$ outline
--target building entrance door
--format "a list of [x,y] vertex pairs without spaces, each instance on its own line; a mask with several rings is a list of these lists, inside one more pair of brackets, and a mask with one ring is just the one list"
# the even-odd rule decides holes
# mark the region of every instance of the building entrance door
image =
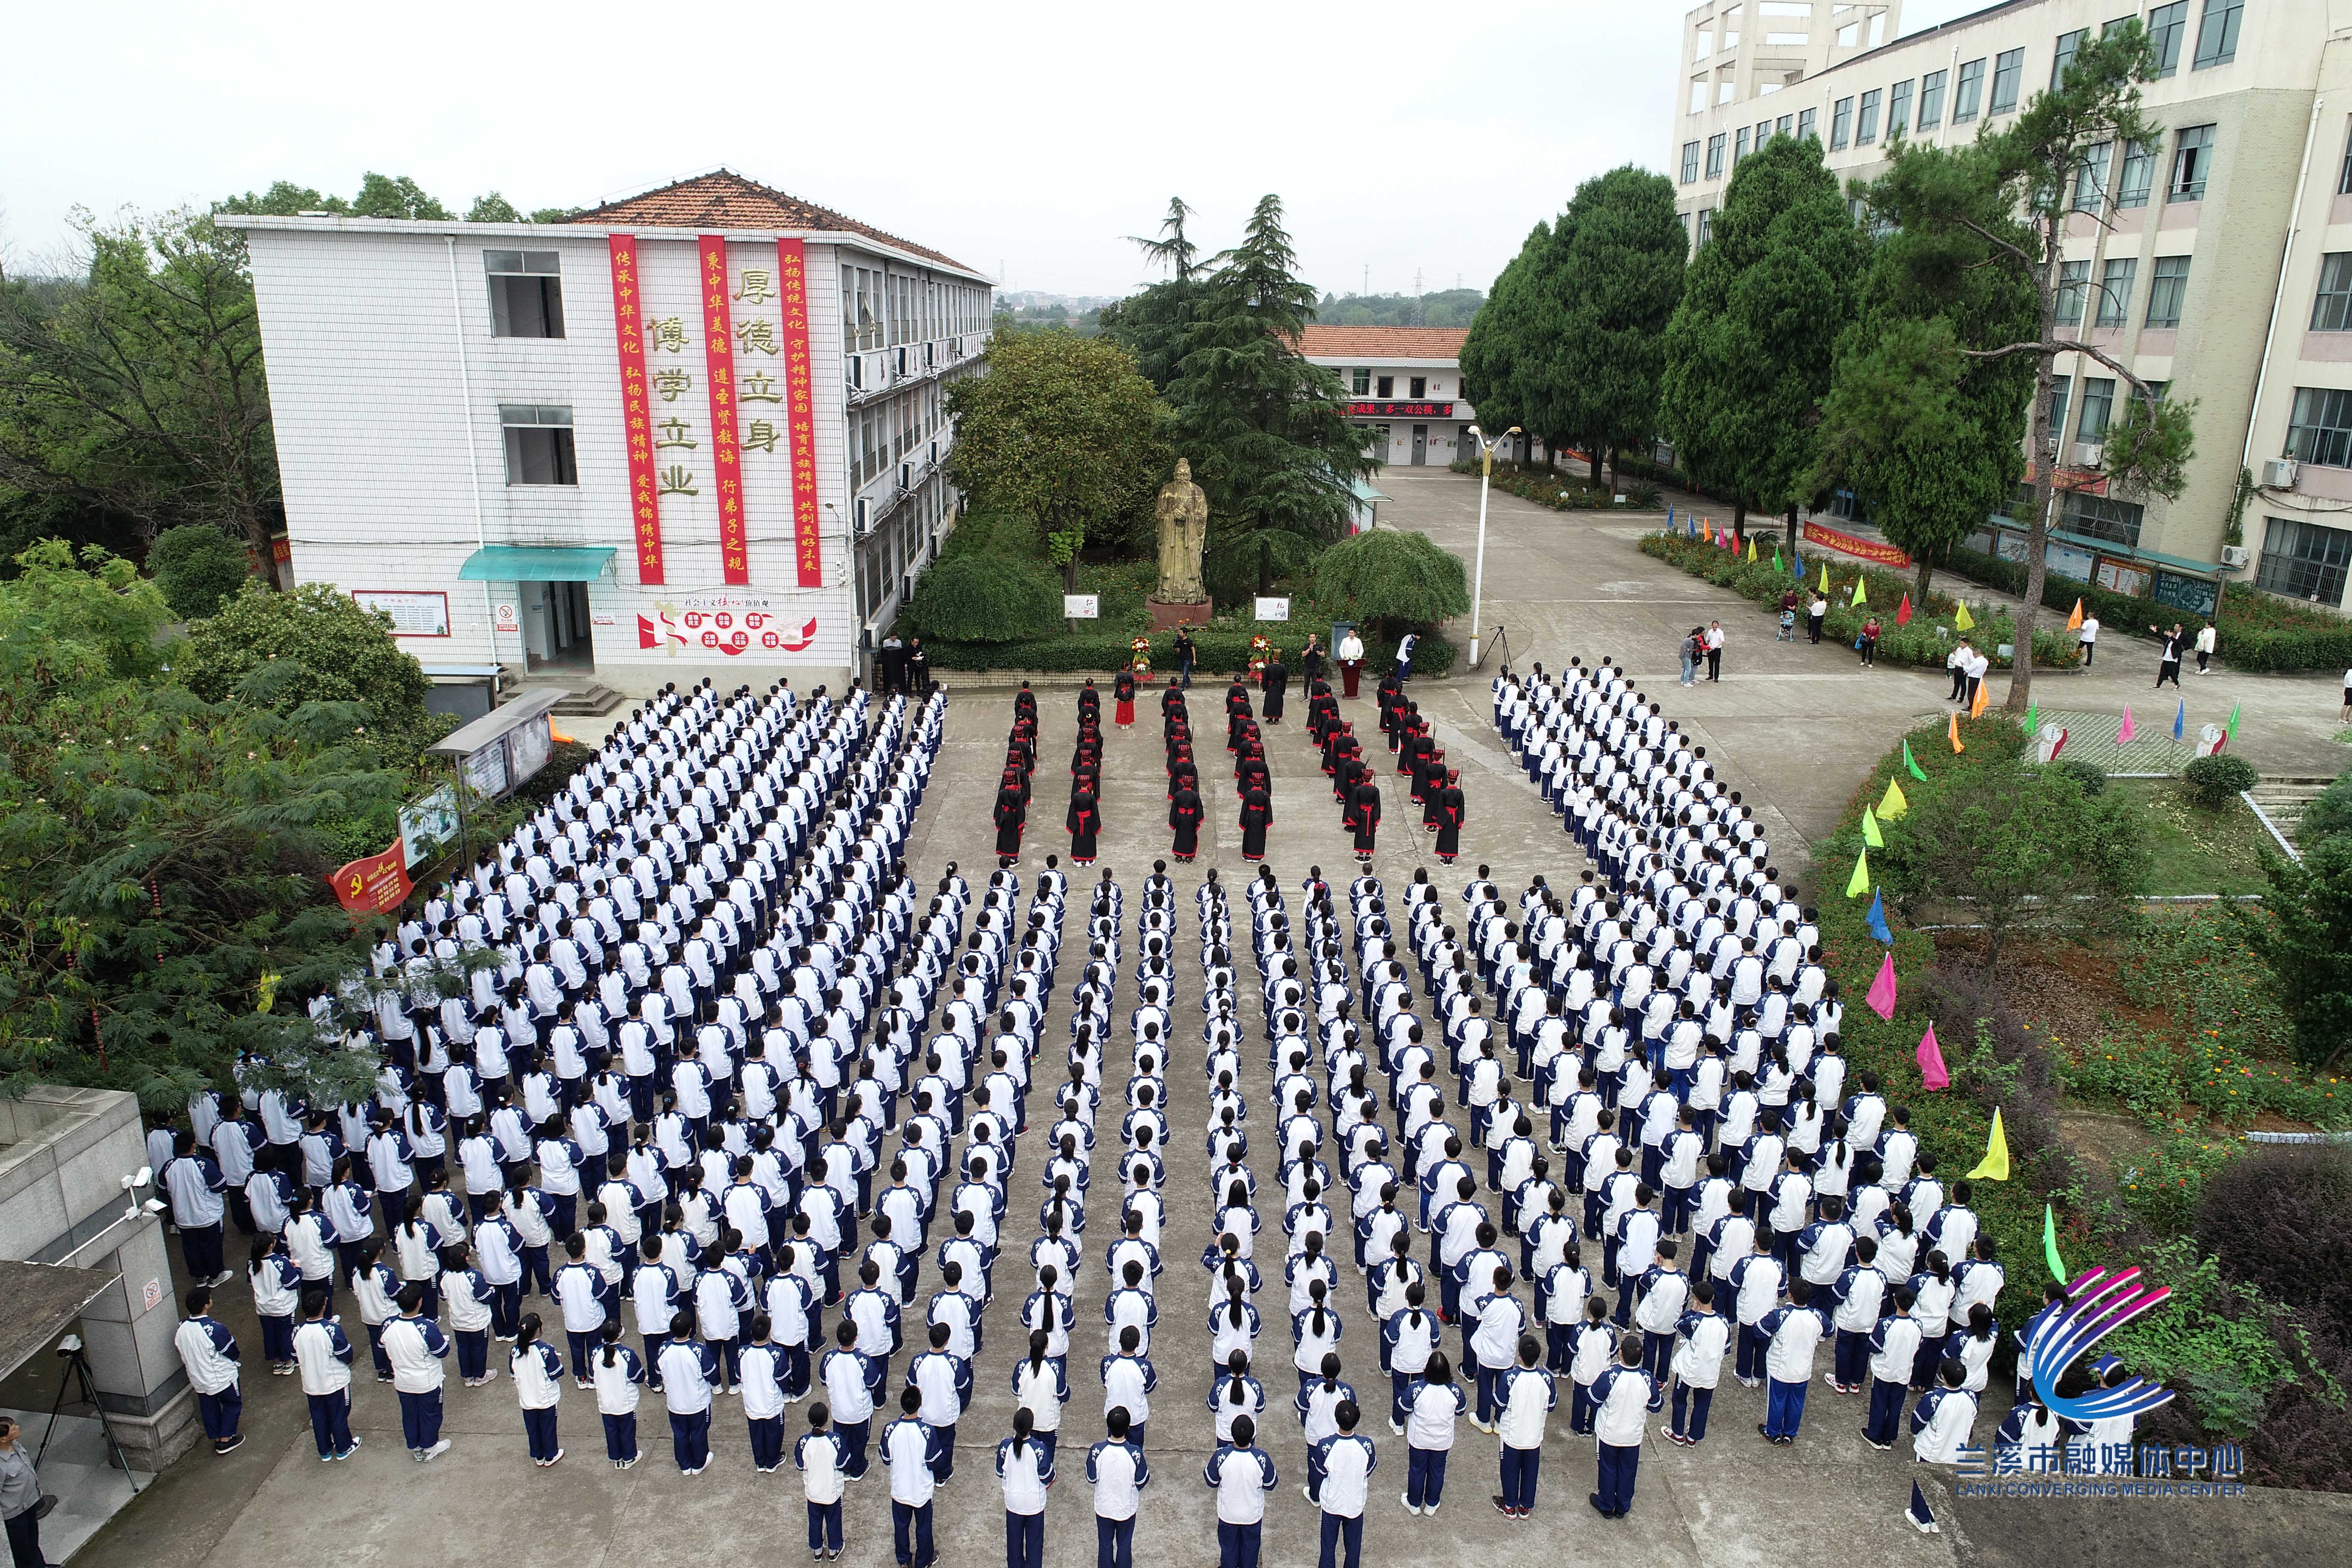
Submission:
[[1424,424],[1416,424],[1412,428],[1411,462],[1412,466],[1424,466],[1426,462],[1429,426]]
[[1384,423],[1374,427],[1374,437],[1372,446],[1372,457],[1384,466],[1390,459],[1390,426]]
[[551,667],[593,669],[594,663],[586,583],[575,582],[525,582],[518,584],[523,616],[523,636],[530,670]]

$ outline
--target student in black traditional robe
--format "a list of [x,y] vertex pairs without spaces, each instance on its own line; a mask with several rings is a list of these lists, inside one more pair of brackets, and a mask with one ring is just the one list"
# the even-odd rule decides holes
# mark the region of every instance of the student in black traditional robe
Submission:
[[1082,786],[1073,794],[1066,823],[1071,838],[1071,858],[1077,865],[1091,865],[1097,854],[1097,837],[1101,826],[1097,795],[1092,791]]
[[1252,720],[1252,710],[1246,689],[1237,678],[1230,687],[1225,700],[1228,726],[1228,751],[1236,750],[1242,724]]
[[1095,687],[1092,678],[1087,678],[1077,697],[1076,706],[1081,722],[1089,718],[1099,720],[1100,695]]
[[1172,800],[1178,791],[1188,788],[1198,790],[1198,770],[1191,756],[1189,747],[1180,752],[1169,766],[1169,797]]
[[1289,677],[1288,668],[1283,664],[1278,649],[1272,651],[1261,675],[1263,696],[1261,716],[1265,723],[1280,723],[1284,715],[1286,696]]
[[1376,700],[1381,732],[1388,738],[1391,751],[1396,749],[1395,725],[1402,710],[1402,686],[1393,670],[1383,677],[1376,691]]
[[1236,789],[1239,795],[1245,798],[1251,790],[1270,791],[1270,773],[1263,756],[1245,756],[1237,770]]
[[1371,782],[1371,774],[1360,758],[1351,750],[1342,751],[1334,777],[1334,798],[1342,809],[1342,826],[1351,826],[1356,788],[1362,783]]
[[1025,821],[1025,805],[1015,775],[1009,770],[997,795],[993,811],[993,819],[997,829],[996,848],[1001,867],[1017,863]]
[[1417,759],[1412,797],[1423,805],[1423,820],[1425,830],[1434,831],[1437,824],[1437,798],[1447,775],[1443,749],[1433,747]]
[[1367,773],[1365,780],[1354,789],[1349,825],[1354,830],[1354,848],[1359,861],[1369,863],[1373,856],[1377,828],[1381,811],[1380,786],[1374,777]]
[[1160,704],[1163,715],[1181,714],[1186,710],[1186,700],[1182,689],[1171,683],[1164,688]]
[[1191,863],[1197,854],[1202,814],[1201,799],[1196,790],[1185,785],[1177,789],[1171,800],[1169,821],[1173,833],[1172,853],[1179,862]]
[[1131,669],[1122,669],[1117,673],[1114,683],[1115,711],[1114,721],[1118,727],[1131,727],[1134,721],[1134,702],[1137,679]]
[[1412,799],[1422,802],[1430,757],[1437,749],[1425,721],[1416,719],[1414,728],[1406,737],[1402,749],[1401,771],[1412,780]]
[[1442,863],[1453,864],[1458,855],[1460,832],[1466,816],[1466,804],[1465,793],[1459,785],[1459,770],[1449,770],[1444,785],[1438,792],[1438,818],[1435,851]]
[[1262,861],[1265,858],[1266,831],[1274,821],[1269,793],[1262,788],[1243,797],[1238,825],[1242,831],[1242,854],[1244,860]]
[[1403,705],[1396,728],[1391,737],[1391,750],[1398,753],[1396,772],[1401,775],[1410,775],[1418,742],[1426,732],[1426,721],[1420,718],[1416,703],[1408,702]]
[[1323,749],[1323,770],[1328,775],[1336,773],[1337,762],[1347,742],[1352,738],[1352,721],[1341,721],[1332,728],[1327,736]]
[[1035,695],[1024,679],[1016,694],[1013,703],[1016,720],[1025,717],[1034,723],[1037,716],[1037,704]]

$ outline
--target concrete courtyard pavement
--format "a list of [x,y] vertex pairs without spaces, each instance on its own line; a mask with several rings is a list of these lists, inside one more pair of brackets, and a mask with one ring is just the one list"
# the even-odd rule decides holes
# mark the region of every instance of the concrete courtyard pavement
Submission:
[[[1625,666],[1758,808],[1788,859],[1830,830],[1875,761],[1911,726],[1948,712],[1946,674],[1885,663],[1864,671],[1849,647],[1777,642],[1777,614],[1640,552],[1638,540],[1664,525],[1664,512],[1555,511],[1497,489],[1490,492],[1482,630],[1489,642],[1505,631],[1514,668],[1611,656]],[[2189,735],[2243,703],[2237,751],[2265,773],[2333,776],[2352,761],[2352,752],[2334,741],[2340,700],[2338,671],[2253,676],[2223,668],[2200,679],[2192,666],[2182,683]],[[2170,688],[2155,692],[2156,645],[2111,631],[2092,671],[2036,671],[2033,692],[2042,707],[2119,717],[2129,701],[2140,727],[2169,731],[2177,698]],[[1468,563],[1475,563],[1479,480],[1442,468],[1389,468],[1381,475],[1382,524],[1423,531]],[[1422,706],[1455,728],[1491,733],[1486,682],[1496,666],[1491,656],[1480,674],[1424,686]],[[1677,650],[1684,631],[1719,618],[1727,635],[1722,681],[1679,689]],[[2007,671],[1989,675],[1996,708],[2008,691]],[[1448,628],[1467,657],[1467,620]]]

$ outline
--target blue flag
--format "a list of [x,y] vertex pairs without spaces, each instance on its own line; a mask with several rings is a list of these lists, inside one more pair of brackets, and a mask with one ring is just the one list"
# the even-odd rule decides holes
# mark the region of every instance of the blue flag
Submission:
[[1882,895],[1874,889],[1874,899],[1866,916],[1867,923],[1874,936],[1879,941],[1891,946],[1893,937],[1884,911]]
[[2176,742],[2184,739],[2185,722],[2185,699],[2180,701],[2177,710],[2175,722],[2172,728],[2172,737]]
[[1670,535],[1675,526],[1675,507],[1670,503],[1668,510],[1668,517],[1666,522],[1666,531]]

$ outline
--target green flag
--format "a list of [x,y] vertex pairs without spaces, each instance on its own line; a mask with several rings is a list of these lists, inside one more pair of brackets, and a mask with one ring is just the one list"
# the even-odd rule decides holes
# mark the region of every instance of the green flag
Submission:
[[1884,847],[1884,840],[1878,822],[1869,805],[1865,804],[1862,820],[1862,831],[1865,845],[1872,847]]
[[2038,737],[2038,700],[2030,703],[2024,721],[2024,731],[2030,742]]
[[2227,740],[2233,742],[2237,738],[2242,703],[2234,704],[2226,727]]
[[1916,763],[1911,752],[1906,737],[1903,743],[1903,756],[1904,763],[1910,775],[1922,782],[1927,782],[1927,776]]
[[2045,1219],[2043,1236],[2046,1261],[2054,1279],[2062,1284],[2066,1283],[2069,1278],[2057,1247],[2054,1224],[2054,1210],[2049,1203],[2045,1203]]

